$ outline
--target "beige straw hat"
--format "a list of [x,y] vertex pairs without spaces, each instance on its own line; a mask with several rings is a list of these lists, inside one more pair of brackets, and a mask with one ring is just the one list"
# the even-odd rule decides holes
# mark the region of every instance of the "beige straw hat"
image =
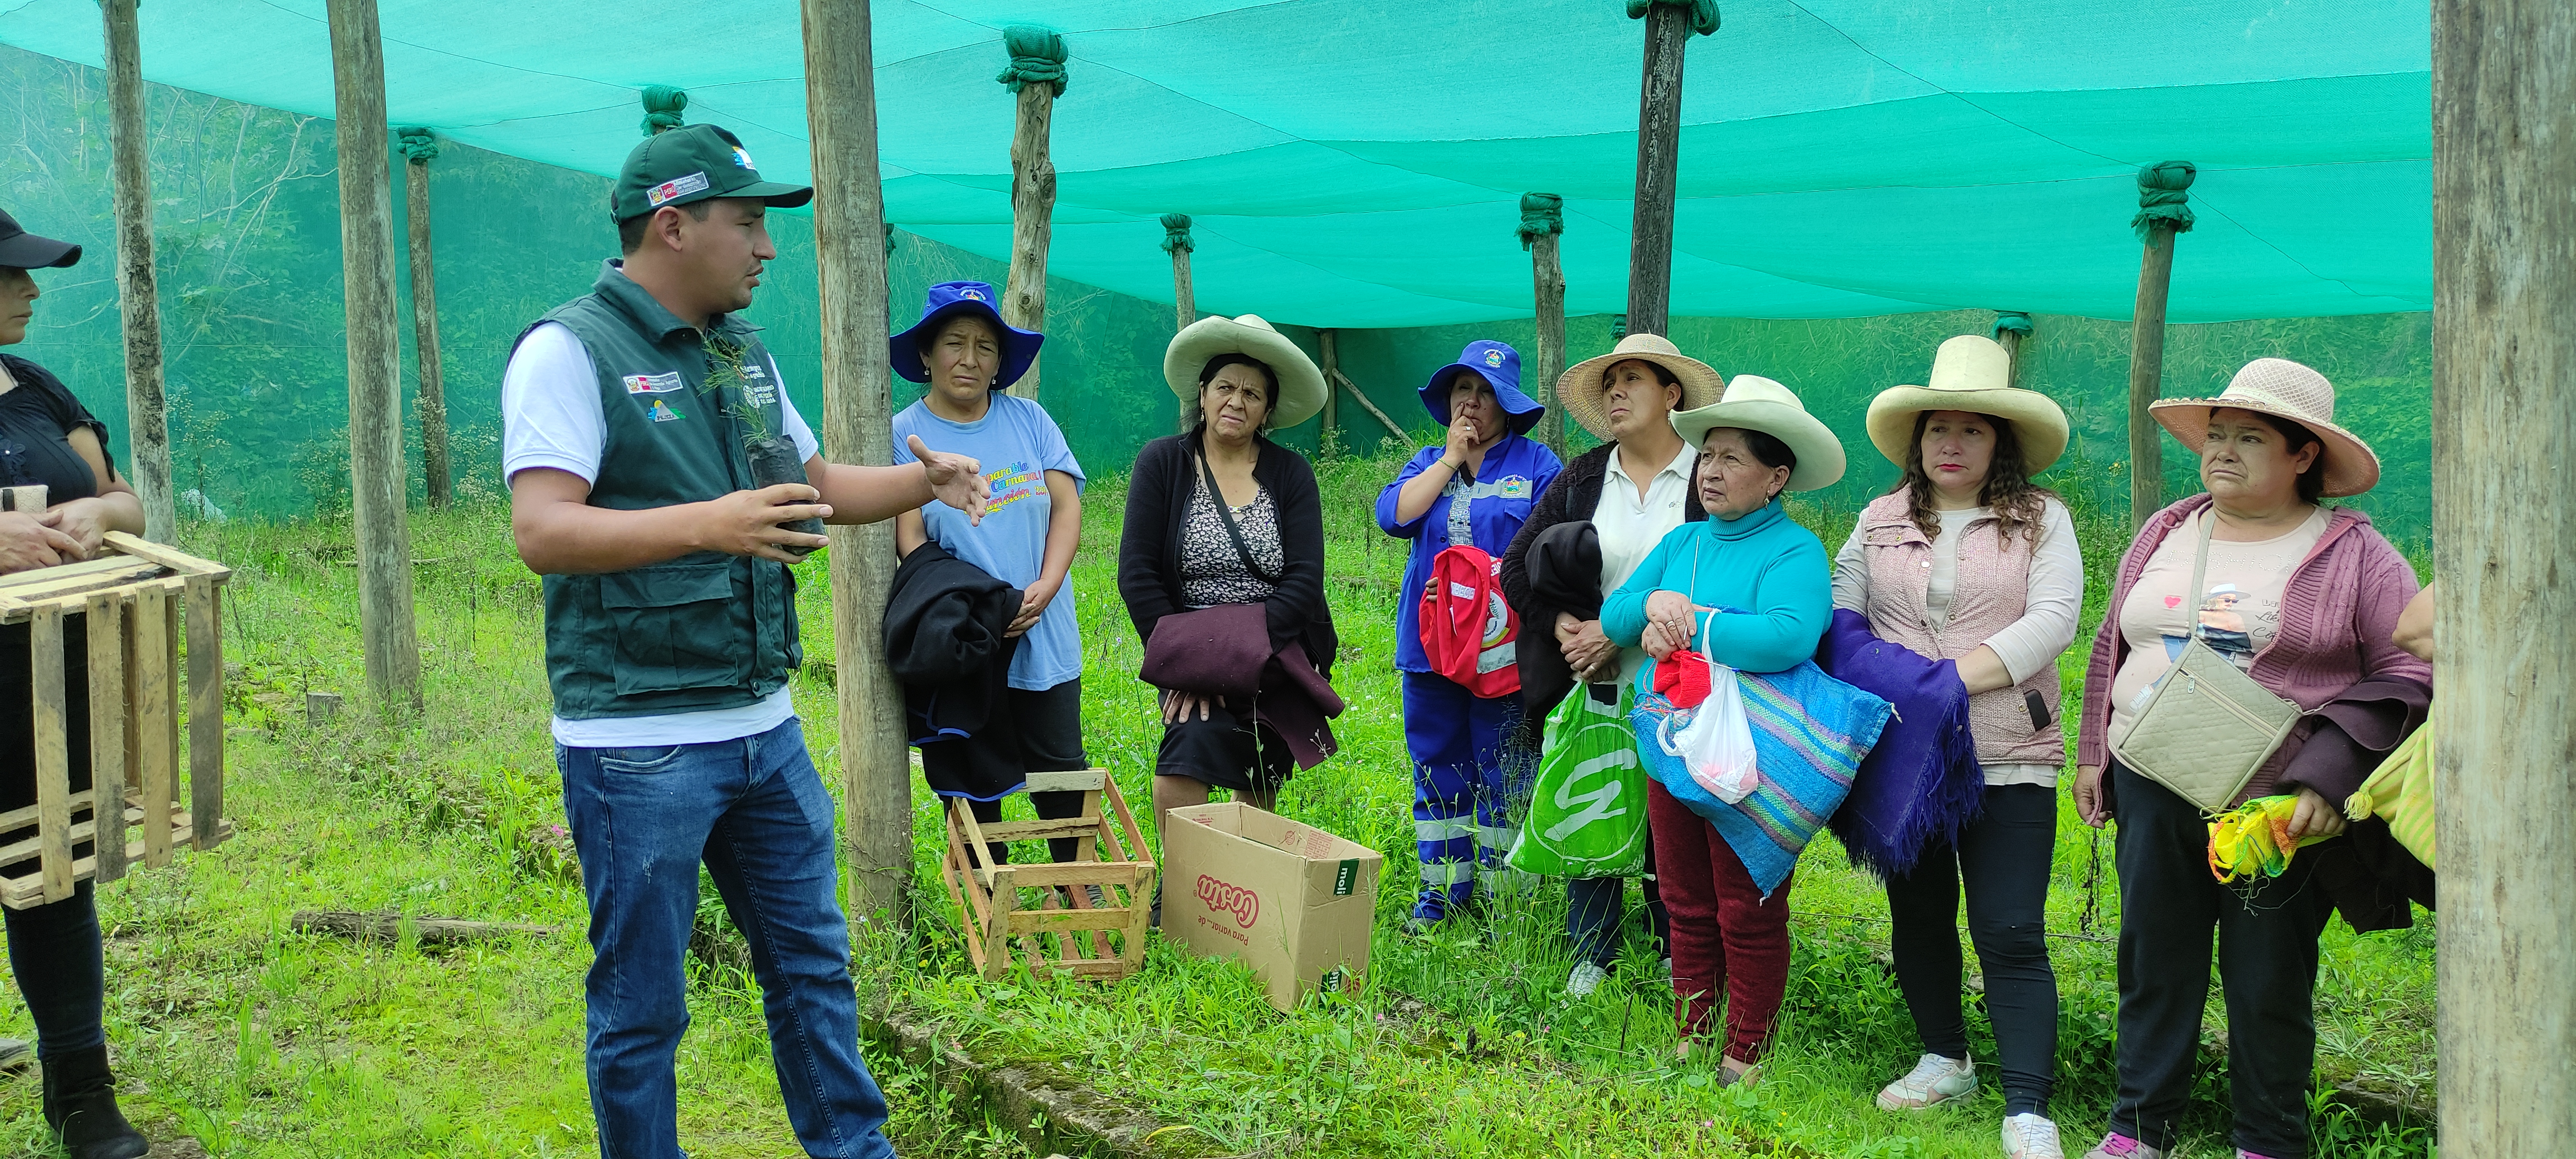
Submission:
[[1847,465],[1845,450],[1831,429],[1807,412],[1798,396],[1785,385],[1770,379],[1740,374],[1727,384],[1721,402],[1671,414],[1672,427],[1688,445],[1698,449],[1710,430],[1724,426],[1765,432],[1786,444],[1796,459],[1786,490],[1806,491],[1831,486],[1842,478]]
[[1180,331],[1168,346],[1164,366],[1165,380],[1186,405],[1198,399],[1198,375],[1208,361],[1221,354],[1245,354],[1268,366],[1277,378],[1278,396],[1272,403],[1268,429],[1281,430],[1296,426],[1322,410],[1328,391],[1321,372],[1303,350],[1259,316],[1249,314],[1234,318],[1212,316],[1198,320]]
[[1599,440],[1612,441],[1608,418],[1602,404],[1604,374],[1616,363],[1633,359],[1660,365],[1676,377],[1683,395],[1676,412],[1717,402],[1724,392],[1724,379],[1709,365],[1681,354],[1674,344],[1659,334],[1637,333],[1624,336],[1610,353],[1587,359],[1568,368],[1559,378],[1554,390],[1556,401],[1566,415]]
[[1885,457],[1901,467],[1905,464],[1918,413],[1951,410],[1983,414],[2010,422],[2022,449],[2026,475],[2038,475],[2062,456],[2069,442],[2069,422],[2060,406],[2040,392],[2010,386],[2010,355],[1997,341],[1981,335],[1961,335],[1945,340],[1937,350],[1927,386],[1900,385],[1881,392],[1868,407],[1866,429],[1871,442]]
[[2322,440],[2323,496],[2332,497],[2354,496],[2370,490],[2378,481],[2382,470],[2376,454],[2363,440],[2333,423],[2334,389],[2322,374],[2297,362],[2276,358],[2261,358],[2244,365],[2217,398],[2161,400],[2150,405],[2155,419],[2196,456],[2201,451],[2213,410],[2220,408],[2240,409],[2289,420],[2307,428]]

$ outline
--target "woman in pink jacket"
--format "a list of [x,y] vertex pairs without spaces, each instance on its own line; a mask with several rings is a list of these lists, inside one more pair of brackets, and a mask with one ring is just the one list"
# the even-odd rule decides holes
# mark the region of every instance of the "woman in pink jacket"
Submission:
[[[2078,812],[2095,827],[2117,816],[2116,853],[2123,917],[2119,938],[2118,1093],[2107,1135],[2086,1159],[2162,1159],[2174,1146],[2196,1067],[2214,931],[2227,1014],[2234,1144],[2241,1159],[2306,1159],[2315,1037],[2312,1003],[2320,934],[2331,911],[2323,890],[2309,887],[2316,857],[2298,854],[2281,875],[2226,887],[2207,866],[2208,827],[2195,804],[2114,759],[2154,687],[2194,637],[2240,667],[2255,683],[2307,712],[2232,803],[2284,791],[2280,777],[2313,733],[2335,726],[2312,714],[2364,679],[2432,683],[2429,665],[2397,648],[2392,637],[2419,584],[2410,565],[2356,510],[2321,506],[2319,499],[2363,493],[2378,481],[2380,464],[2366,443],[2332,423],[2334,391],[2323,375],[2297,363],[2267,357],[2245,365],[2218,398],[2156,402],[2157,421],[2199,455],[2204,492],[2150,516],[2123,559],[2092,654],[2084,692],[2075,796]],[[2337,834],[2345,824],[2337,803],[2301,786],[2288,837]],[[2210,532],[2203,590],[2189,590],[2204,531]]]

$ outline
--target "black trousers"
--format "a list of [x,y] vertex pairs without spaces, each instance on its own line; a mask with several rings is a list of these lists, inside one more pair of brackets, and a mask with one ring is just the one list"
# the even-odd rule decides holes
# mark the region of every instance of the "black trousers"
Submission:
[[[1613,965],[1624,942],[1621,928],[1625,912],[1625,878],[1612,877],[1567,879],[1568,911],[1567,930],[1576,958],[1607,969]],[[1649,870],[1641,880],[1644,905],[1656,953],[1668,957],[1670,922],[1655,875],[1651,836],[1643,853]]]
[[[1083,743],[1080,714],[1080,681],[1078,677],[1043,690],[1009,689],[1001,711],[1009,716],[1009,727],[998,730],[1003,739],[997,747],[978,738],[965,741],[944,741],[924,748],[925,774],[932,773],[934,751],[942,761],[981,762],[1016,782],[1030,772],[1077,771],[1090,767]],[[1080,791],[1048,791],[1029,794],[1038,817],[1049,821],[1078,815],[1083,798]],[[1002,816],[1001,797],[980,801],[969,797],[970,813],[980,823],[998,823]],[[1055,862],[1073,861],[1078,847],[1076,838],[1049,839],[1050,857]],[[987,844],[993,865],[1009,862],[1007,847],[997,842]]]
[[2311,885],[2314,859],[2296,856],[2282,876],[2222,886],[2207,865],[2208,828],[2199,810],[2167,789],[2114,763],[2111,770],[2117,814],[2116,855],[2123,911],[2119,937],[2118,1094],[2109,1127],[2157,1148],[2172,1148],[2192,1085],[2210,974],[2213,929],[2229,1031],[2228,1053],[2235,1147],[2277,1159],[2307,1159],[2308,1095],[2313,1084],[2315,1036],[2312,1000],[2319,959],[2318,938],[2333,911],[2322,890]]
[[1970,1054],[1962,997],[1962,958],[1955,924],[1964,887],[1970,937],[1984,972],[1986,1004],[1995,1036],[2007,1114],[2046,1114],[2053,1086],[2058,1020],[2058,993],[2045,940],[2045,907],[2052,870],[2057,818],[2056,791],[2038,784],[1988,787],[1982,814],[1962,831],[1955,845],[1936,843],[1926,848],[1912,873],[1886,882],[1892,921],[1891,948],[1898,980],[1926,1051],[1962,1061]]
[[103,1014],[104,985],[102,944],[92,882],[83,881],[65,900],[26,909],[4,909],[10,967],[37,1029],[39,1059],[47,1059],[104,1045]]

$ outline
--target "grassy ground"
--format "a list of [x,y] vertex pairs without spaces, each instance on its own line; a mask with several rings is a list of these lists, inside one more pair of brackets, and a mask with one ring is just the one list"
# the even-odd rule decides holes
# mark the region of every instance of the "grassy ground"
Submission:
[[[362,709],[319,729],[302,721],[304,691],[361,689],[349,528],[333,521],[193,527],[189,546],[238,568],[229,606],[231,804],[241,835],[221,851],[102,890],[110,966],[109,1031],[145,1129],[221,1156],[578,1155],[593,1147],[581,1063],[582,918],[547,735],[536,582],[513,558],[502,512],[485,508],[413,517],[427,710],[390,720]],[[969,976],[931,857],[938,816],[925,792],[915,795],[920,921],[913,936],[873,935],[857,945],[863,997],[940,1022],[982,1056],[1055,1069],[1237,1153],[1308,1156],[1993,1155],[1999,1097],[1915,1119],[1879,1114],[1869,1097],[1920,1051],[1881,955],[1886,904],[1827,839],[1808,853],[1793,898],[1798,955],[1778,1050],[1756,1089],[1718,1091],[1704,1066],[1673,1066],[1669,1000],[1638,934],[1613,981],[1587,1000],[1564,997],[1563,891],[1548,888],[1506,910],[1493,931],[1414,940],[1394,932],[1407,900],[1412,845],[1391,626],[1403,545],[1374,532],[1367,508],[1389,465],[1348,459],[1324,467],[1332,596],[1344,637],[1342,755],[1290,783],[1281,810],[1387,854],[1370,988],[1281,1015],[1264,1004],[1249,973],[1152,941],[1143,973],[1111,989],[1021,974],[993,983]],[[776,1156],[794,1149],[770,1072],[756,994],[733,963],[738,940],[706,914],[680,1071],[683,1139],[699,1157]],[[2322,1072],[2429,1102],[2432,1085],[2432,926],[2397,935],[2327,934],[2319,1003]],[[2110,1098],[2115,900],[2109,848],[2064,816],[2049,920],[2065,999],[2057,1112],[2071,1140],[2098,1130]],[[1158,730],[1111,573],[1121,495],[1095,486],[1074,588],[1087,644],[1086,722],[1093,755],[1141,806]],[[446,952],[291,934],[287,915],[299,908],[360,909],[558,924],[562,932]],[[1018,1156],[1023,1150],[997,1125],[951,1117],[944,1095],[892,1058],[871,1058],[895,1103],[897,1144],[907,1155]],[[2317,1125],[2332,1155],[2423,1155],[2425,1131],[2374,1126],[2321,1099]],[[0,1083],[0,1153],[43,1154],[33,1078]],[[794,687],[817,760],[837,789],[831,688],[802,676]],[[2194,1156],[2218,1155],[2224,1060],[2213,1051],[2202,1079]],[[821,566],[808,563],[802,603],[809,656],[830,655]],[[2088,561],[2101,572],[2119,531],[2087,518]],[[29,1035],[22,1007],[0,1005],[0,1033]]]

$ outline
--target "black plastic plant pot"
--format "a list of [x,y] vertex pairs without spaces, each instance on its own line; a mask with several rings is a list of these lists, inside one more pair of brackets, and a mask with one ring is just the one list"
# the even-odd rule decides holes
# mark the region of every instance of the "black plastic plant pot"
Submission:
[[[750,436],[745,442],[753,488],[760,489],[787,483],[810,484],[804,465],[797,457],[790,440],[764,433]],[[781,524],[789,530],[816,535],[824,534],[824,524],[820,519],[810,517]],[[781,549],[800,558],[810,554],[813,548],[797,544],[780,544]]]

